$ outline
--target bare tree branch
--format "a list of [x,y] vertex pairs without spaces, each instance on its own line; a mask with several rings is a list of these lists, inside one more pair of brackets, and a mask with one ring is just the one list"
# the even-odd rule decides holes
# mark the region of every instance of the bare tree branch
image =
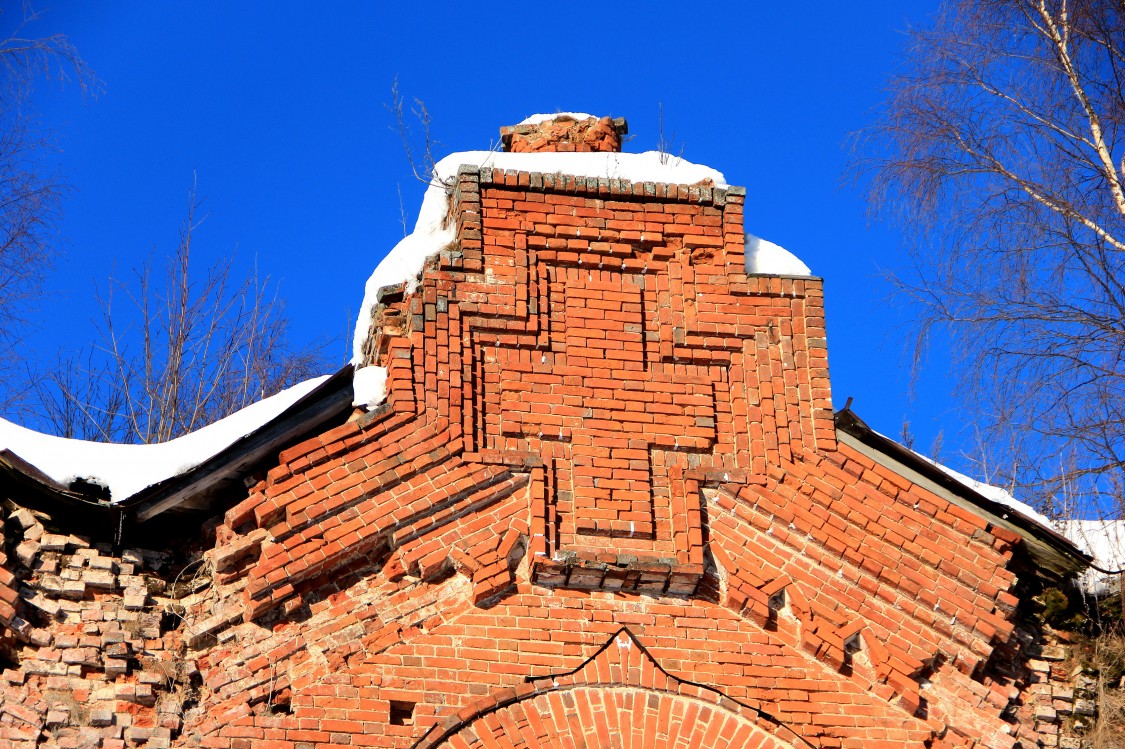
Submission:
[[[61,362],[54,372],[41,378],[35,393],[41,417],[54,432],[67,436],[114,442],[162,442],[183,435],[320,372],[324,365],[317,347],[293,351],[287,344],[288,321],[276,289],[254,272],[243,278],[236,277],[232,258],[218,262],[199,277],[191,265],[194,235],[205,217],[198,216],[200,204],[193,185],[175,253],[168,258],[162,278],[155,272],[151,260],[135,271],[130,284],[112,279],[104,296],[99,296],[102,312],[98,342],[77,357]],[[124,297],[124,310],[114,297]]]
[[[38,16],[25,5],[22,17],[0,43],[0,353],[0,408],[11,406],[23,393],[11,377],[19,368],[15,351],[20,340],[29,303],[39,294],[44,275],[50,266],[53,252],[52,244],[65,186],[59,178],[47,171],[43,161],[51,148],[50,138],[37,128],[27,103],[35,83],[45,79],[74,82],[84,93],[95,95],[101,88],[96,76],[65,36],[59,34],[38,38],[27,35]],[[7,20],[0,10],[0,21]]]
[[1106,0],[953,0],[944,4],[932,28],[910,30],[903,71],[894,79],[879,123],[861,136],[857,172],[866,179],[873,208],[900,223],[914,236],[913,269],[894,278],[898,289],[918,309],[917,352],[937,327],[949,331],[959,358],[960,395],[983,429],[978,459],[1001,485],[1014,486],[1048,511],[1079,507],[1121,515],[1125,505],[1121,489],[1125,456],[1125,179],[1116,166],[1125,159],[1125,6]]
[[420,144],[414,144],[415,136],[410,126],[406,111],[407,107],[398,86],[397,76],[392,83],[391,93],[393,101],[385,106],[395,121],[394,128],[399,134],[405,154],[415,179],[427,185],[435,184],[436,176],[435,167],[436,163],[434,152],[439,143],[433,139],[431,131],[432,118],[425,103],[420,99],[415,98],[409,112],[422,129],[422,139]]

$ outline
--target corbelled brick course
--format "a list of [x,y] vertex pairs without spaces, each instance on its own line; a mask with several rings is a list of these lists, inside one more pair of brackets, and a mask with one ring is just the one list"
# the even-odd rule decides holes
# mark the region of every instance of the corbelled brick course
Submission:
[[0,683],[0,740],[22,746],[185,746],[281,749],[372,747],[1010,747],[1035,738],[1032,724],[1008,709],[1027,687],[990,669],[990,655],[1013,636],[1016,535],[946,501],[837,441],[832,415],[820,280],[744,273],[743,190],[464,168],[449,189],[458,240],[429,262],[416,289],[386,288],[372,318],[365,357],[388,370],[386,403],[292,447],[180,557],[140,550],[116,554],[88,538],[48,533],[24,508],[11,512],[0,564],[0,645],[9,663]]

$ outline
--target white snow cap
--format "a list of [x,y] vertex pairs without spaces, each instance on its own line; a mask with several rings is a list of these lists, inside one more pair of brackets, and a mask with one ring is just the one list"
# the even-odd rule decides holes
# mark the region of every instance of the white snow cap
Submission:
[[536,125],[562,117],[568,117],[577,121],[583,121],[592,118],[596,118],[595,116],[587,113],[567,112],[559,112],[552,114],[536,114],[524,119],[516,126],[525,125]]
[[810,269],[792,253],[778,245],[748,233],[746,234],[745,255],[746,272],[750,274],[773,275],[806,276],[812,276]]
[[383,402],[386,397],[386,388],[387,368],[378,366],[369,366],[356,369],[353,378],[353,406],[363,406],[369,409]]
[[326,376],[300,383],[275,395],[257,402],[225,418],[168,442],[152,444],[120,444],[92,442],[50,436],[0,419],[0,450],[7,449],[60,484],[68,485],[77,478],[109,489],[112,503],[119,502],[152,485],[192,469],[270,421],[326,380]]
[[[483,151],[453,153],[435,164],[434,178],[425,194],[413,233],[401,240],[387,255],[368,279],[353,340],[353,365],[363,364],[362,351],[379,288],[406,281],[410,292],[427,258],[439,252],[454,240],[454,227],[447,224],[448,201],[445,184],[455,176],[459,167],[464,165],[549,174],[558,173],[577,176],[628,180],[634,182],[661,182],[671,184],[695,184],[708,179],[717,187],[727,187],[724,176],[712,168],[695,164],[654,151],[642,153],[594,152],[562,152],[514,153]],[[559,115],[535,115],[551,118]]]

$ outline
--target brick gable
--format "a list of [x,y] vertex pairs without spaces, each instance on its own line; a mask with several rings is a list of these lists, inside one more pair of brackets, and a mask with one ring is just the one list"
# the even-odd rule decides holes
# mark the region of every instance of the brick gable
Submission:
[[[1021,688],[989,666],[995,647],[1013,642],[1016,536],[838,442],[832,414],[820,279],[745,274],[742,190],[465,167],[448,189],[456,241],[428,262],[417,286],[384,288],[372,317],[363,363],[388,368],[386,403],[285,449],[243,496],[209,524],[195,561],[168,589],[137,586],[157,576],[158,558],[137,553],[126,574],[121,559],[104,588],[92,580],[52,617],[29,611],[54,567],[104,555],[84,552],[79,538],[0,566],[0,620],[17,632],[8,643],[22,660],[5,672],[0,737],[30,747],[53,730],[76,746],[168,745],[242,748],[619,746],[624,747],[1010,747],[1030,731],[1006,712]],[[616,130],[605,120],[560,128],[570,138],[606,142]],[[548,127],[516,134],[533,143]],[[28,670],[31,660],[64,665]],[[84,643],[86,661],[68,654]]]

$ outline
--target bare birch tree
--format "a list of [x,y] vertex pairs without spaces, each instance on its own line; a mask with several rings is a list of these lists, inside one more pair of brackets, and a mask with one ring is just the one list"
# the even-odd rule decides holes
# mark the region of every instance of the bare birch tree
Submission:
[[[13,30],[0,40],[0,373],[10,372],[15,363],[14,348],[19,339],[28,303],[39,293],[44,274],[50,267],[54,232],[65,185],[43,165],[45,156],[50,149],[50,138],[37,124],[29,107],[29,98],[36,82],[47,80],[71,81],[86,93],[96,93],[100,85],[91,69],[63,34],[34,38],[26,33],[39,17],[26,6]],[[12,389],[0,389],[0,406],[12,398]],[[4,10],[0,10],[0,21],[7,21]]]
[[959,357],[961,396],[987,429],[993,483],[1012,483],[1047,511],[1060,512],[1063,497],[1084,510],[1120,516],[1125,485],[1125,156],[1125,4],[1103,0],[956,0],[945,3],[931,28],[910,30],[905,64],[893,83],[880,123],[865,134],[862,168],[868,171],[872,204],[915,234],[914,271],[896,278],[900,289],[920,308],[919,342],[940,326],[948,329]]
[[229,257],[199,275],[192,270],[192,242],[201,221],[197,214],[199,204],[193,187],[177,247],[160,273],[150,260],[135,272],[130,284],[111,279],[108,289],[100,298],[102,313],[97,345],[63,362],[36,384],[37,403],[48,428],[63,436],[114,442],[161,442],[183,435],[323,371],[324,363],[317,347],[294,350],[287,343],[288,321],[275,287],[255,274],[238,277]]

